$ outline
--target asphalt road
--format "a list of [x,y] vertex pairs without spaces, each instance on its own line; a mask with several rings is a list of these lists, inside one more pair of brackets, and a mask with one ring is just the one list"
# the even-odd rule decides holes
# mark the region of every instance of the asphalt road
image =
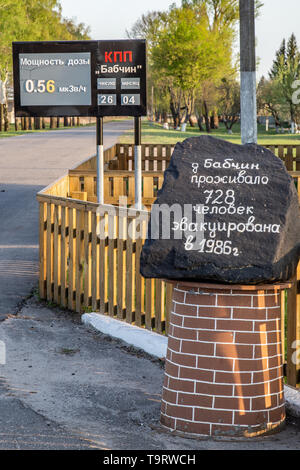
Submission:
[[[4,319],[7,314],[17,312],[19,304],[30,292],[37,281],[38,275],[38,204],[35,197],[37,192],[64,174],[69,169],[95,153],[95,126],[65,130],[49,131],[0,139],[0,320]],[[107,122],[104,126],[104,138],[105,148],[113,145],[124,131],[133,126],[132,121]]]

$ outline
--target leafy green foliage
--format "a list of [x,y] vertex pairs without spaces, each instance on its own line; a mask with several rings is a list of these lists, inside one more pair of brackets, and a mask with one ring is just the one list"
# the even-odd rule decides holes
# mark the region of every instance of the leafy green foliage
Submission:
[[224,76],[234,79],[235,73],[233,45],[236,37],[236,27],[239,17],[238,0],[182,0],[182,6],[171,5],[168,12],[152,12],[142,16],[128,33],[128,37],[144,38],[148,40],[149,96],[154,96],[156,108],[166,107],[170,109],[174,120],[174,127],[177,127],[184,115],[187,122],[194,111],[196,102],[198,109],[205,108],[206,120],[208,121],[209,107],[217,108],[217,87]]
[[82,24],[76,25],[74,20],[62,18],[61,7],[59,0],[0,0],[0,80],[5,80],[12,67],[12,60],[11,45],[13,41],[65,40],[88,39],[89,29]]
[[275,104],[281,108],[281,113],[288,111],[291,122],[296,122],[299,118],[300,111],[299,106],[293,102],[294,85],[295,81],[300,79],[300,54],[295,36],[293,33],[288,41],[283,40],[279,49],[276,54],[272,67],[269,74],[272,90],[265,87],[265,96],[266,98],[272,94],[272,99]]
[[172,78],[175,85],[179,87],[184,91],[195,89],[201,82],[208,79],[216,81],[223,75],[231,60],[230,35],[223,34],[221,42],[219,33],[209,28],[208,20],[206,16],[198,16],[193,9],[182,8],[184,9],[172,9],[164,22],[163,26],[157,34],[155,46],[152,51],[152,59],[154,67],[159,70],[161,74],[167,78]]
[[228,131],[231,131],[234,124],[238,122],[240,113],[240,86],[237,80],[227,77],[222,78],[220,86],[218,88],[219,95],[218,104],[218,108],[225,126]]

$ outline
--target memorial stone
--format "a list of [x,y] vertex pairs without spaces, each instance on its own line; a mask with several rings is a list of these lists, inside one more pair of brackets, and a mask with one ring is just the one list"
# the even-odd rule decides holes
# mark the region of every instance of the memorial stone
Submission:
[[188,138],[184,142],[176,144],[169,166],[164,175],[164,183],[152,208],[148,231],[148,236],[141,254],[141,274],[147,278],[159,278],[203,282],[217,282],[233,284],[256,284],[269,282],[286,281],[292,277],[295,272],[300,254],[300,224],[298,196],[293,179],[288,173],[282,161],[270,151],[261,146],[250,144],[242,146],[208,136]]

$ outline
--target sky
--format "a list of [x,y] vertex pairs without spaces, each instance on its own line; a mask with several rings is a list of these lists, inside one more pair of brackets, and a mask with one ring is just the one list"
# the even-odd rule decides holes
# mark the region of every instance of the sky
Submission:
[[[91,37],[96,40],[103,39],[121,39],[126,38],[126,29],[130,30],[136,20],[140,18],[142,14],[150,11],[157,10],[161,11],[166,10],[172,3],[181,4],[181,0],[136,0],[60,0],[62,7],[63,16],[70,18],[76,18],[78,22],[82,22],[91,27]],[[300,11],[300,0],[262,0],[264,3],[260,16],[256,22],[256,28],[257,48],[256,53],[259,60],[259,64],[257,74],[258,79],[263,75],[268,76],[268,72],[272,65],[276,50],[278,50],[283,38],[288,39],[293,32],[295,33],[300,47],[300,33],[299,29]]]

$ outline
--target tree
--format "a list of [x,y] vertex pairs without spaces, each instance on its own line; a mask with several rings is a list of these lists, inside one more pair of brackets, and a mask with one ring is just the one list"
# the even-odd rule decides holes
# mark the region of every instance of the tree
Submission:
[[[216,29],[221,30],[225,27],[235,28],[239,20],[239,0],[182,0],[182,6],[188,6],[203,13],[203,7],[205,11],[208,19],[209,19],[212,29]],[[255,7],[256,17],[258,17],[260,13],[260,10],[263,4],[260,0],[255,0]]]
[[62,22],[63,29],[65,29],[67,33],[71,36],[72,40],[86,40],[90,39],[90,27],[81,22],[82,23],[76,24],[76,19],[72,18],[72,19],[68,18],[64,18],[63,17]]
[[221,80],[221,84],[218,89],[219,93],[218,106],[219,111],[221,115],[222,122],[224,123],[228,133],[232,133],[232,129],[235,123],[237,123],[240,117],[240,84],[234,79],[225,77]]
[[[12,70],[12,41],[62,40],[88,39],[89,29],[82,24],[76,25],[74,20],[63,18],[61,6],[59,0],[0,0],[0,67],[0,81],[5,84],[5,89],[11,80]],[[4,111],[4,118],[7,126],[7,103],[5,96]]]
[[151,110],[149,113],[153,118],[154,114],[157,117],[163,114],[166,114],[169,109],[170,100],[169,93],[169,87],[167,81],[162,79],[160,75],[153,66],[151,56],[152,49],[155,43],[157,34],[166,15],[165,12],[154,11],[142,15],[140,19],[138,19],[130,30],[126,30],[127,38],[136,39],[147,39],[147,76],[148,96],[151,96]]
[[[146,38],[148,45],[148,64],[151,88],[150,93],[155,89],[155,96],[162,96],[164,103],[167,92],[170,98],[170,107],[173,117],[176,128],[185,114],[186,122],[195,109],[200,125],[204,115],[207,131],[210,131],[211,114],[216,114],[218,97],[218,88],[223,77],[230,77],[233,81],[238,70],[234,52],[234,44],[237,34],[237,26],[239,18],[239,0],[183,0],[180,9],[173,4],[167,12],[152,12],[142,16],[127,34],[133,38]],[[256,0],[256,12],[258,16],[262,3]]]
[[[198,9],[187,7],[177,8],[173,7],[163,19],[160,28],[157,32],[155,42],[152,48],[151,55],[153,66],[170,83],[169,88],[171,99],[171,109],[174,119],[175,126],[179,124],[179,112],[184,106],[186,113],[186,122],[194,110],[196,91],[204,82],[216,83],[231,67],[231,31],[223,31],[221,36],[218,30],[211,30],[205,10],[201,16]],[[176,115],[174,115],[174,90],[180,90],[176,94],[177,98]],[[205,101],[204,107],[208,105]]]
[[285,39],[277,52],[271,69],[269,75],[274,89],[272,94],[277,105],[288,108],[290,120],[293,128],[297,118],[297,114],[299,113],[299,106],[293,102],[293,97],[294,89],[293,85],[295,81],[300,79],[300,53],[298,49],[296,38],[294,34],[292,34],[287,43],[287,45]]
[[258,111],[264,114],[271,114],[275,120],[275,124],[277,128],[281,127],[282,123],[284,120],[286,112],[283,105],[280,102],[280,97],[279,99],[280,92],[278,84],[274,83],[274,81],[270,79],[268,80],[263,76],[258,84],[257,91],[257,107]]

